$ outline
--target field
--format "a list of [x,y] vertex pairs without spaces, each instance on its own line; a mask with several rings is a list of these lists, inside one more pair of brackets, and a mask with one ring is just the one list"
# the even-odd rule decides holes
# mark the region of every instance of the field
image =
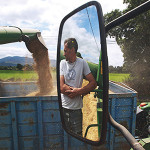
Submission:
[[0,80],[3,81],[36,81],[38,77],[36,73],[32,71],[19,71],[5,70],[0,70]]
[[[36,72],[34,71],[22,71],[6,70],[0,70],[0,81],[12,82],[19,81],[36,81],[38,78],[38,76]],[[51,72],[54,79],[56,80],[56,73],[57,72],[53,71]]]
[[[32,71],[20,71],[4,70],[0,70],[0,81],[36,81],[38,78],[38,76],[36,72]],[[115,81],[118,82],[125,82],[123,81],[129,78],[129,74],[122,74],[114,73],[110,73],[109,76],[109,80]],[[53,70],[51,72],[54,80],[56,80],[56,72],[57,71]]]
[[129,78],[130,74],[114,73],[110,73],[109,76],[109,80],[119,82],[123,82]]

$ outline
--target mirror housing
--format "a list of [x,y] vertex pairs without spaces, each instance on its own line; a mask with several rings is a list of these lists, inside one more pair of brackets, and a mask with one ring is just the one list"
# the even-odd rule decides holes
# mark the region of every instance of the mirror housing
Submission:
[[[94,1],[93,1],[85,4],[76,9],[63,18],[60,25],[58,38],[57,49],[57,87],[59,103],[61,119],[63,128],[67,133],[80,140],[92,145],[101,145],[105,143],[106,137],[107,128],[108,110],[108,90],[109,86],[108,71],[108,60],[107,56],[106,39],[104,23],[103,15],[102,11],[101,6],[98,2]],[[103,109],[102,116],[102,129],[100,134],[100,140],[98,141],[92,141],[84,138],[75,134],[71,131],[66,128],[63,116],[61,99],[60,82],[60,58],[61,48],[62,32],[64,24],[70,17],[82,10],[90,6],[95,6],[97,11],[99,24],[100,36],[101,52],[103,77],[103,93],[102,98],[103,96],[103,100],[102,111]],[[95,91],[95,93],[98,93],[100,91]],[[99,79],[96,80],[99,81]]]

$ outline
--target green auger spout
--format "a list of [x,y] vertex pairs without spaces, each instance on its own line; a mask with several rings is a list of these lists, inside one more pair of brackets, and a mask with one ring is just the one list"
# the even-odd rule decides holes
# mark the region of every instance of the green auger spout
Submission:
[[34,43],[32,42],[35,41],[39,43],[39,45],[40,45],[46,49],[47,49],[47,48],[41,35],[41,32],[39,30],[35,29],[22,29],[18,27],[14,26],[1,26],[0,29],[0,44],[6,44],[11,43],[24,41],[26,45],[30,52],[31,52],[33,51],[29,48],[30,43]]

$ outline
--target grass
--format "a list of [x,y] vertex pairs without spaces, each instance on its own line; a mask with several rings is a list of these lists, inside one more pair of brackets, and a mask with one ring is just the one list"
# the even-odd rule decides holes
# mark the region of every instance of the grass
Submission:
[[37,73],[33,71],[21,71],[7,70],[0,70],[0,80],[5,81],[36,81],[38,78]]
[[[8,81],[12,82],[13,80],[13,82],[20,81],[37,81],[38,77],[37,73],[34,71],[22,71],[6,70],[0,70],[0,81]],[[52,75],[55,79],[56,74],[55,71],[52,71]]]
[[[0,80],[3,81],[36,81],[38,78],[38,76],[36,72],[32,71],[22,71],[6,70],[0,70]],[[115,81],[118,82],[125,82],[123,81],[129,78],[129,74],[114,73],[110,73],[109,76],[109,80]],[[56,72],[57,71],[53,70],[51,72],[54,80],[56,80]]]
[[109,80],[119,82],[123,82],[129,78],[130,74],[114,73],[109,73]]

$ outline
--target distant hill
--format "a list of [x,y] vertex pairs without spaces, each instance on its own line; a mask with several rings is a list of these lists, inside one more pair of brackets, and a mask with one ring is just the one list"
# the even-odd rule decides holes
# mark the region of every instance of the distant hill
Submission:
[[[13,57],[9,56],[10,57],[5,57],[1,59],[0,60],[0,66],[16,66],[18,64],[22,64],[23,65],[27,64],[32,65],[34,61],[33,62],[33,58],[24,57],[14,56]],[[56,60],[49,60],[52,62],[50,63],[52,67],[56,67]]]
[[0,59],[0,66],[16,66],[18,64],[22,64],[23,65],[27,64],[32,65],[33,63],[33,59],[32,58],[20,57],[18,56],[10,57],[11,56]]

